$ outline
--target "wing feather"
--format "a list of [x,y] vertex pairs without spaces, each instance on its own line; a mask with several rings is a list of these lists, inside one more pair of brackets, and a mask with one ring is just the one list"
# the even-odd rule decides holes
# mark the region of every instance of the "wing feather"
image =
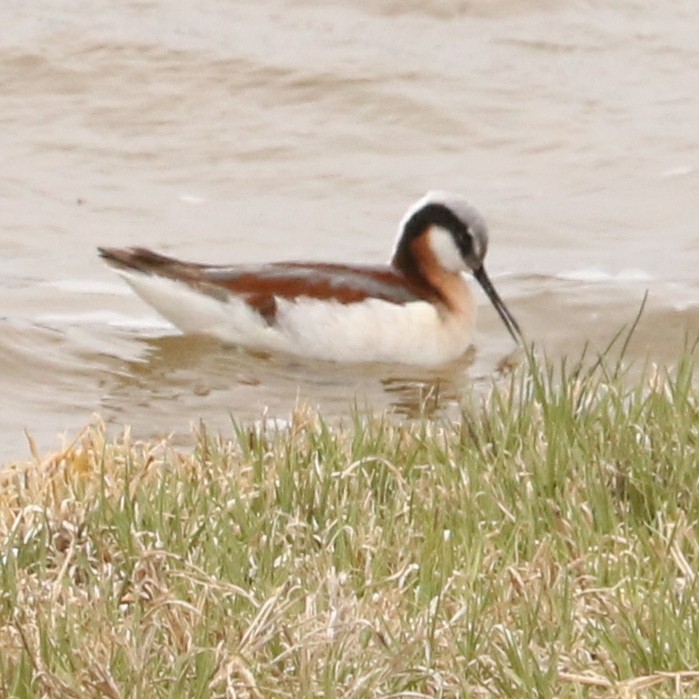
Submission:
[[342,304],[359,303],[373,297],[394,304],[404,304],[421,300],[438,301],[440,296],[435,289],[422,282],[413,281],[401,271],[391,266],[361,266],[306,262],[277,263],[260,265],[208,265],[185,262],[153,252],[144,248],[99,248],[100,255],[111,265],[148,274],[155,274],[183,282],[202,292],[223,300],[227,296],[237,296],[242,298],[271,324],[275,319],[278,299],[294,300],[302,298],[336,302]]

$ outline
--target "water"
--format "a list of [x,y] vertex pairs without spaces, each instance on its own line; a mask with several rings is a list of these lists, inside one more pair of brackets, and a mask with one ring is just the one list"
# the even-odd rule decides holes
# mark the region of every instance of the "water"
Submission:
[[223,262],[292,258],[371,262],[388,258],[398,221],[409,204],[431,187],[464,192],[482,210],[491,227],[490,275],[528,335],[553,356],[577,354],[587,340],[601,347],[635,314],[647,290],[648,305],[630,350],[631,356],[671,363],[699,324],[699,90],[699,2],[682,0],[671,3],[537,0],[348,0],[332,3],[133,0],[92,2],[89,13],[79,0],[4,1],[0,6],[0,382],[0,461],[26,457],[25,428],[43,449],[53,449],[99,413],[115,429],[129,422],[139,436],[186,432],[201,417],[225,432],[233,419],[287,418],[296,403],[310,403],[332,416],[346,416],[351,402],[410,413],[430,394],[441,411],[454,405],[470,381],[487,382],[510,347],[507,332],[483,298],[474,360],[434,373],[394,367],[343,367],[238,352],[177,335],[95,257],[96,245],[142,245],[184,258]]

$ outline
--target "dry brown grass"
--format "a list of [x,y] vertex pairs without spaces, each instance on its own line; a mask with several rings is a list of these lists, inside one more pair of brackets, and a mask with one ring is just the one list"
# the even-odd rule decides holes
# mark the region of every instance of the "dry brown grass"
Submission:
[[177,452],[166,443],[134,444],[128,436],[109,441],[99,426],[88,430],[66,450],[42,461],[6,467],[0,474],[0,696],[25,697],[686,697],[699,695],[699,607],[697,603],[699,402],[688,360],[672,376],[656,376],[629,389],[602,371],[557,372],[535,364],[456,425],[425,421],[403,424],[381,417],[330,429],[317,415],[299,412],[289,430],[277,433],[239,429],[232,441],[197,433],[191,452]]

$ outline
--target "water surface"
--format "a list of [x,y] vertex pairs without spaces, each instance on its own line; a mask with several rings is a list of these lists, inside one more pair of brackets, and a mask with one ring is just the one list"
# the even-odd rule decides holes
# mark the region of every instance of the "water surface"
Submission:
[[286,417],[298,402],[320,407],[328,416],[345,417],[352,403],[409,413],[436,389],[439,409],[449,413],[472,381],[488,383],[510,345],[509,336],[481,294],[479,331],[471,360],[435,373],[395,367],[345,367],[243,353],[176,334],[97,259],[96,245],[142,245],[184,258],[227,263],[289,258],[371,262],[388,258],[398,221],[408,205],[432,187],[464,192],[481,209],[491,226],[490,274],[529,337],[553,356],[578,354],[586,341],[602,347],[635,313],[648,290],[647,306],[629,356],[671,363],[699,324],[699,43],[699,4],[692,0],[656,4],[648,0],[586,1],[347,0],[321,4],[284,0],[246,4],[226,1],[96,0],[87,13],[79,0],[8,1],[0,4],[0,210],[0,385],[3,391],[0,461],[26,456],[25,428],[43,449],[52,449],[99,413],[115,428],[130,422],[139,436],[185,431],[201,417],[225,431],[233,420]]

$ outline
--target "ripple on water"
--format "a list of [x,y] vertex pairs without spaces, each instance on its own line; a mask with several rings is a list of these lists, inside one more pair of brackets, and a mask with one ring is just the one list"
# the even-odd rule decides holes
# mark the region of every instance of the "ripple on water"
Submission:
[[[459,402],[472,381],[468,371],[474,356],[435,372],[402,366],[370,365],[347,366],[225,347],[210,338],[172,334],[149,335],[133,326],[127,330],[110,315],[99,316],[52,318],[52,326],[4,321],[0,342],[0,370],[5,377],[5,404],[13,418],[2,426],[13,439],[3,442],[1,459],[23,452],[22,430],[28,427],[43,449],[54,446],[57,431],[76,432],[98,412],[110,426],[130,424],[136,437],[156,437],[174,432],[185,433],[202,418],[211,428],[231,435],[233,421],[253,424],[258,420],[288,420],[297,406],[320,408],[327,420],[347,419],[355,411],[391,409],[395,415],[408,418],[420,415],[457,416]],[[31,414],[31,425],[23,422]]]

